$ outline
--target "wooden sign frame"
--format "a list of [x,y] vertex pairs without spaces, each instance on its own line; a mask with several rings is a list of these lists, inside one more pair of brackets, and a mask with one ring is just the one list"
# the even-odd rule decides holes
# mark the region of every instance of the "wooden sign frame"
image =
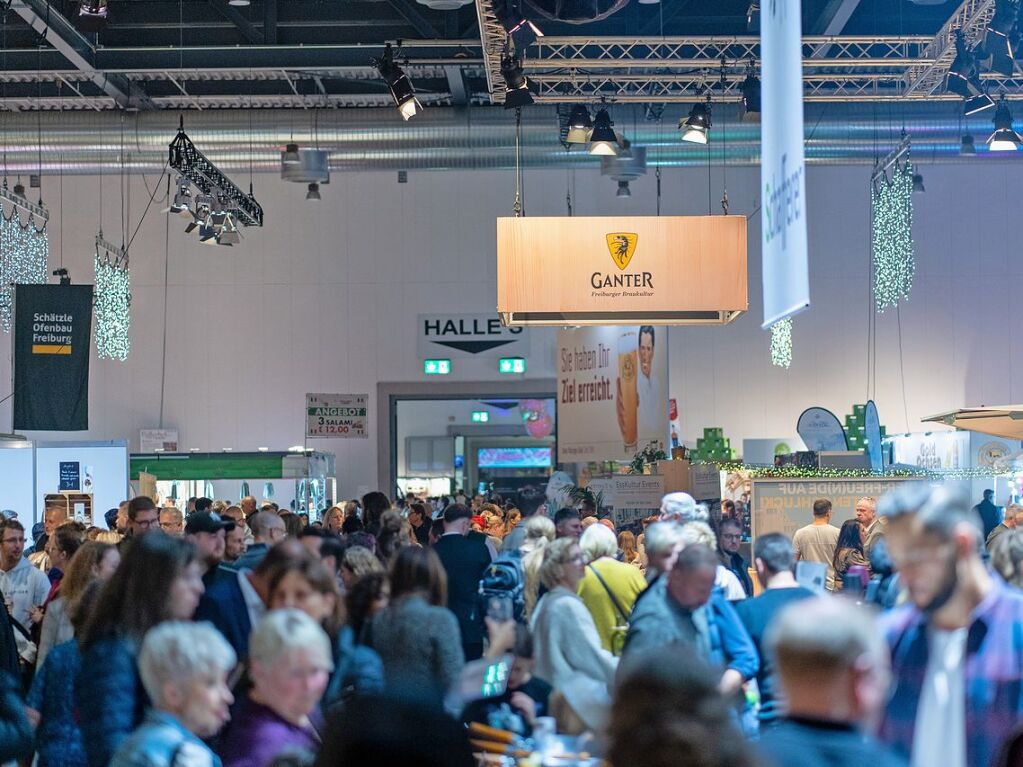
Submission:
[[729,323],[748,310],[746,216],[639,217],[521,217],[497,219],[497,309],[505,325],[719,325]]

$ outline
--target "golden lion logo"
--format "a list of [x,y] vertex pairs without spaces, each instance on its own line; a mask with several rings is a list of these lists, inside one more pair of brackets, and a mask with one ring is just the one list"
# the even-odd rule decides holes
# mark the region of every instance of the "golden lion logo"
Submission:
[[638,239],[638,234],[634,233],[620,233],[606,233],[606,239],[609,252],[615,264],[620,270],[624,270],[630,262],[636,250]]

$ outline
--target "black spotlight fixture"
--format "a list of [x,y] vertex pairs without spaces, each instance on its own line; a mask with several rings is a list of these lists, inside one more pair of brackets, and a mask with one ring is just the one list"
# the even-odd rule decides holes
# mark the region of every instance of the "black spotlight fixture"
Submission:
[[613,123],[606,108],[602,108],[595,116],[590,141],[589,153],[595,155],[617,155],[619,147],[617,136],[613,129]]
[[760,121],[761,103],[761,84],[759,80],[753,72],[751,67],[740,87],[742,96],[741,117],[743,122],[755,123]]
[[417,114],[422,110],[422,106],[416,97],[413,84],[401,67],[394,60],[394,52],[390,44],[387,43],[382,58],[372,60],[387,85],[397,108],[403,119],[407,121]]
[[682,134],[681,139],[687,142],[702,144],[708,143],[710,129],[712,124],[710,99],[708,94],[706,102],[697,103],[692,108],[688,116],[680,121],[679,128]]
[[311,200],[320,201],[321,197],[318,183],[313,182],[313,183],[308,184],[306,197],[304,198],[307,200]]
[[1023,139],[1012,129],[1012,117],[1003,93],[999,101],[993,120],[995,130],[987,140],[988,147],[992,151],[1015,151],[1023,147]]
[[981,49],[980,63],[988,69],[1008,77],[1012,75],[1014,70],[1014,31],[1017,19],[1017,8],[1014,0],[995,0],[995,13],[985,29]]
[[994,102],[986,93],[979,77],[979,66],[974,51],[968,48],[964,36],[960,30],[956,30],[955,37],[956,55],[949,69],[946,81],[946,91],[954,93],[960,96],[965,100],[964,113],[968,115],[973,114],[994,106]]
[[100,30],[106,25],[108,13],[108,5],[107,0],[82,0],[79,8],[78,21],[78,27],[85,31],[95,32]]
[[926,191],[922,174],[918,173],[915,173],[912,178],[912,188],[913,192],[919,192],[921,193]]
[[571,144],[585,144],[589,142],[593,127],[593,123],[586,105],[579,104],[573,107],[569,117],[566,141]]
[[963,134],[961,138],[960,155],[976,155],[976,148],[974,138],[971,134]]
[[505,109],[516,108],[531,105],[534,101],[528,87],[528,81],[524,74],[521,60],[517,54],[511,53],[506,47],[501,60],[501,73],[507,87],[504,103]]
[[188,180],[180,175],[177,180],[177,185],[175,195],[171,204],[163,212],[175,214],[185,218],[191,218],[191,212],[190,208],[191,200],[191,194]]

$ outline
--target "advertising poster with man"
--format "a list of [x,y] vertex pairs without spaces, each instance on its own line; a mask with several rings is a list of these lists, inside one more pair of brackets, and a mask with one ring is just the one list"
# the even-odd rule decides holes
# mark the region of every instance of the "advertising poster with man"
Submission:
[[579,327],[558,332],[558,459],[561,463],[601,460],[631,461],[635,454],[654,441],[663,448],[667,444],[668,426],[668,385],[666,328],[650,326]]

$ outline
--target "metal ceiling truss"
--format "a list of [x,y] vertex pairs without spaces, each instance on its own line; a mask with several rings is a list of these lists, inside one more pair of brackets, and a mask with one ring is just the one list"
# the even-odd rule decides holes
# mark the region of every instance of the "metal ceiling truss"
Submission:
[[[759,62],[759,38],[755,36],[717,37],[563,37],[543,36],[525,50],[524,71],[537,90],[536,101],[569,103],[605,100],[623,102],[684,102],[697,100],[709,91],[715,100],[740,101],[740,86],[750,62]],[[954,55],[954,32],[960,28],[970,41],[978,40],[994,12],[995,0],[964,0],[936,36],[803,36],[804,94],[806,101],[880,101],[898,99],[959,99],[956,95],[943,93],[945,77]],[[484,62],[493,102],[503,103],[504,87],[499,65],[506,35],[494,15],[493,0],[475,0],[481,26]],[[993,91],[1004,91],[1008,98],[1023,98],[1019,76],[1005,77],[992,72],[982,75]]]
[[204,194],[212,197],[221,203],[233,216],[235,221],[246,226],[263,226],[263,210],[252,194],[250,185],[250,193],[246,194],[193,144],[180,126],[176,138],[170,143],[168,165],[190,181]]
[[[0,73],[0,81],[11,83],[60,82],[59,88],[33,94],[24,87],[9,88],[0,109],[87,109],[136,108],[176,109],[357,107],[386,105],[388,97],[369,58],[376,52],[364,45],[273,45],[276,7],[267,0],[262,44],[243,46],[96,48],[43,0],[13,0],[12,7],[56,48],[5,50],[6,72]],[[759,61],[758,36],[676,37],[604,37],[590,36],[542,37],[524,51],[524,68],[540,102],[692,102],[709,93],[715,101],[738,101],[748,66]],[[805,99],[819,102],[958,99],[942,90],[946,74],[954,54],[954,32],[960,28],[969,40],[977,41],[994,12],[995,0],[964,0],[936,36],[807,36],[803,38]],[[402,41],[402,50],[410,60],[406,70],[417,86],[417,94],[425,104],[503,103],[506,87],[499,67],[507,36],[494,10],[494,0],[475,0],[480,39],[434,39]],[[983,74],[992,93],[1004,92],[1008,98],[1023,98],[1023,75]],[[410,0],[388,0],[389,4],[424,29],[427,23]],[[209,0],[210,5],[231,19],[237,14],[225,0]],[[279,93],[264,92],[278,89],[257,84],[280,80]],[[260,32],[252,27],[247,37],[254,41]]]
[[965,38],[971,43],[977,42],[995,12],[995,0],[964,0],[935,36],[923,54],[931,63],[913,66],[905,73],[906,95],[927,94],[934,94],[943,87],[944,80],[955,54],[954,40],[956,31],[961,30]]

